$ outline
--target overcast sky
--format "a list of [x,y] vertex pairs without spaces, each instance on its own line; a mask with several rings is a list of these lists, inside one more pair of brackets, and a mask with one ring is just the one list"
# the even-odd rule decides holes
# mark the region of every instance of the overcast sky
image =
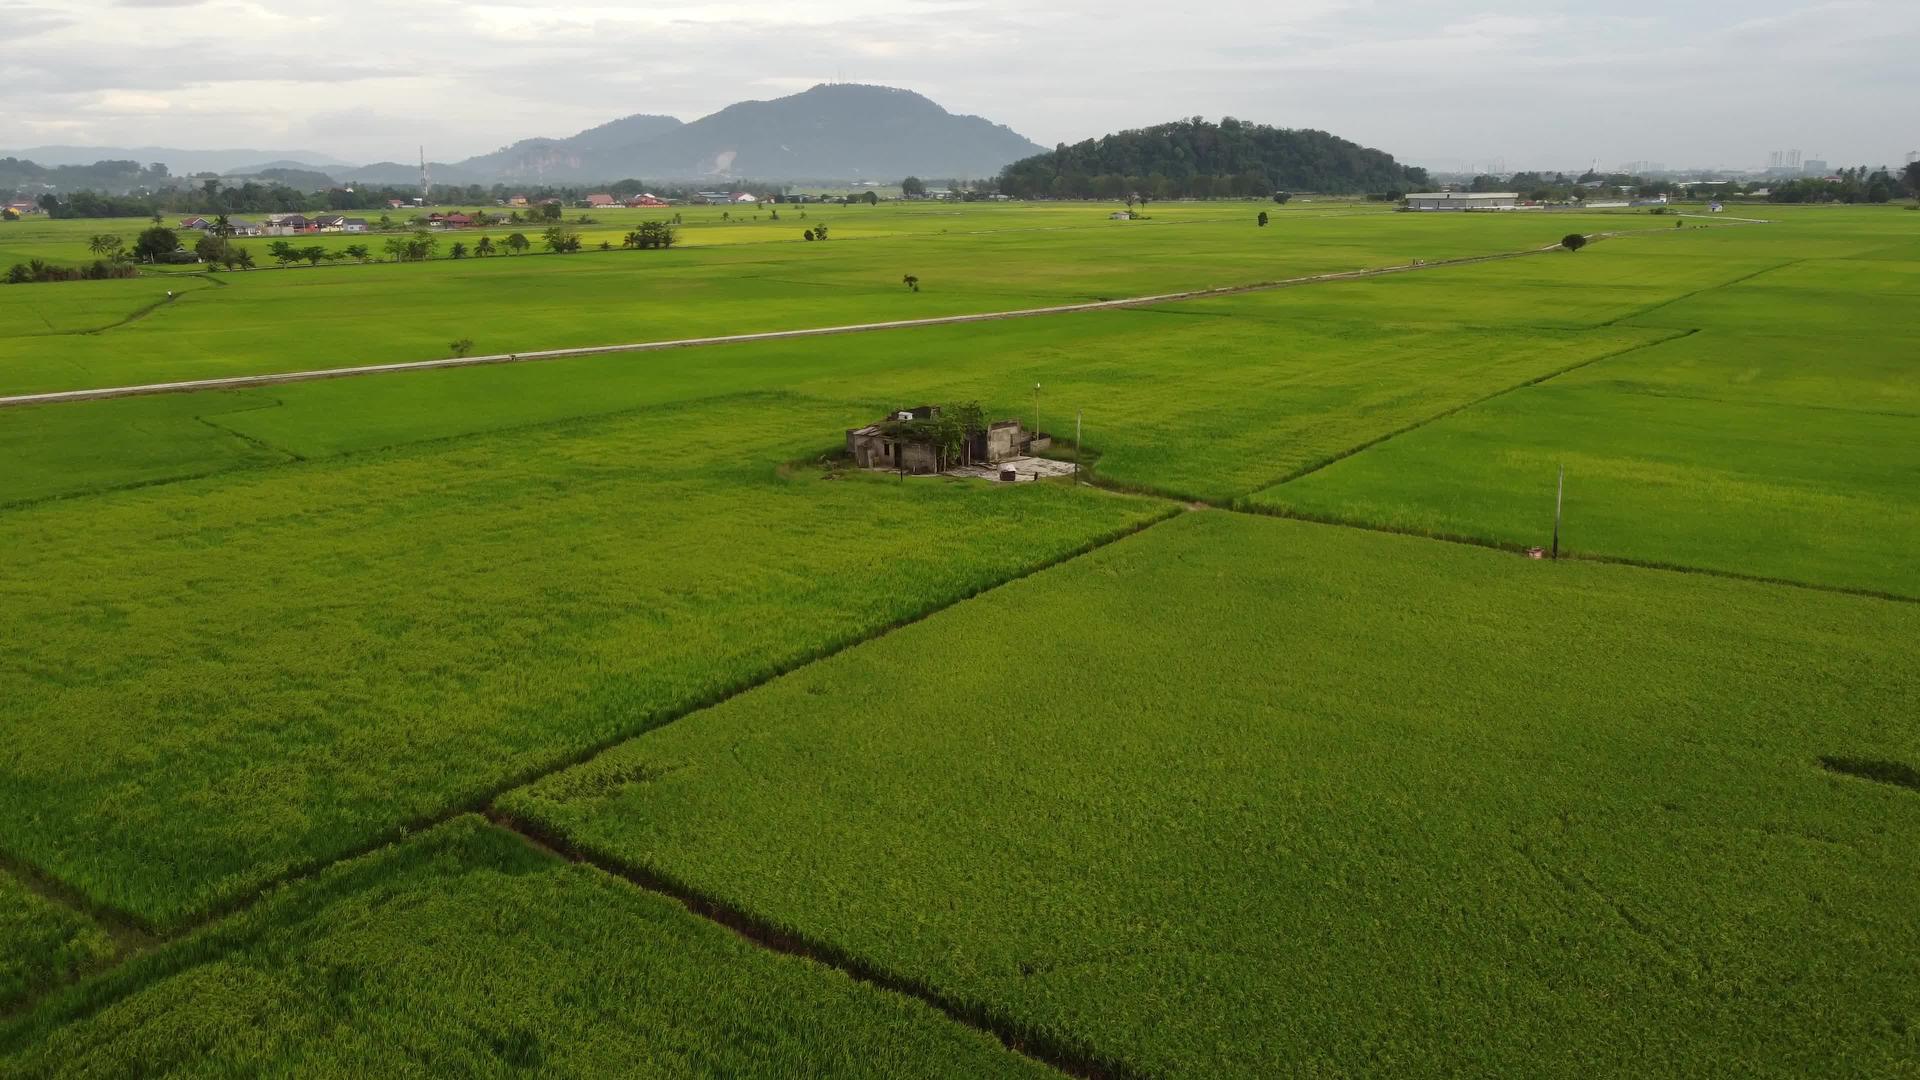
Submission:
[[0,0],[0,148],[56,143],[313,150],[356,162],[412,159],[420,142],[435,160],[452,161],[532,135],[560,136],[635,111],[695,118],[737,100],[774,97],[833,79],[910,87],[956,112],[982,114],[1047,145],[1194,114],[1325,129],[1426,166],[1610,167],[1633,161],[1757,168],[1772,149],[1797,149],[1833,163],[1899,164],[1920,142],[1914,105],[1920,85],[1920,7],[1909,0],[1533,2],[1314,0],[1223,0],[1197,5],[1015,0],[857,0],[759,5],[678,0],[632,4],[335,0],[320,4],[219,0]]

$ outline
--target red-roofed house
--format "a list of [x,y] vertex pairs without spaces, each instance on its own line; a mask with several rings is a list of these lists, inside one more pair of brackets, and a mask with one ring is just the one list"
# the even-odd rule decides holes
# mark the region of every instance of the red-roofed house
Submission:
[[633,196],[625,203],[629,207],[663,207],[669,205],[668,201],[650,193],[646,193]]
[[585,201],[587,205],[596,208],[615,206],[617,201],[611,194],[603,193],[587,194]]
[[429,225],[433,227],[448,228],[463,228],[470,227],[473,223],[473,219],[468,215],[458,212],[447,214],[433,214],[429,216]]

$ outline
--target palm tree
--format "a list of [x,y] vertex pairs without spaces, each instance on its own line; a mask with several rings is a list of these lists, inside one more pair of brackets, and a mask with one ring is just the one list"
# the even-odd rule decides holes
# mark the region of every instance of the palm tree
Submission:
[[96,234],[89,239],[89,250],[98,257],[109,258],[117,254],[122,246],[122,241],[118,236],[110,234]]
[[235,236],[235,231],[230,222],[227,214],[223,213],[216,216],[211,230],[213,235],[225,238]]
[[623,237],[622,246],[631,248],[640,246],[641,238],[637,231],[631,231]]
[[489,236],[483,236],[475,243],[474,252],[475,256],[484,257],[495,253],[495,244]]

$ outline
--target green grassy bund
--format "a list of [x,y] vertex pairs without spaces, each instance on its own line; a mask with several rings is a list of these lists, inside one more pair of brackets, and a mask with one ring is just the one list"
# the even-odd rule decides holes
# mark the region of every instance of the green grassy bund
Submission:
[[1035,1077],[1055,1075],[912,1000],[876,989],[804,960],[769,953],[678,907],[588,868],[566,864],[475,818],[461,818],[407,843],[331,869],[245,913],[48,1001],[39,1012],[0,1026],[0,1075],[372,1076],[639,1075],[660,1077],[925,1076]]
[[799,672],[503,798],[502,807],[607,860],[646,869],[719,903],[985,1010],[1009,1026],[1091,1046],[1095,1055],[1150,1075],[1645,1075],[1884,1075],[1915,1062],[1920,876],[1910,852],[1920,806],[1910,790],[1823,771],[1821,755],[1913,761],[1920,752],[1920,675],[1911,663],[1920,607],[1634,568],[1528,561],[1492,551],[1332,527],[1205,511],[1173,521]]
[[0,1011],[29,993],[108,959],[115,951],[110,937],[85,917],[35,893],[10,874],[0,870]]

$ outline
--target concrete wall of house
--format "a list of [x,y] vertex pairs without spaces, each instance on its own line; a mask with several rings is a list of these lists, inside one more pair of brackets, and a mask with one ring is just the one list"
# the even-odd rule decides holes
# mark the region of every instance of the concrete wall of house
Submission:
[[936,450],[932,445],[924,443],[903,443],[898,445],[900,449],[897,466],[912,474],[930,474],[939,472],[939,458]]
[[1020,455],[1019,442],[1020,428],[1016,425],[996,425],[989,428],[987,435],[987,459],[989,463],[996,463]]

